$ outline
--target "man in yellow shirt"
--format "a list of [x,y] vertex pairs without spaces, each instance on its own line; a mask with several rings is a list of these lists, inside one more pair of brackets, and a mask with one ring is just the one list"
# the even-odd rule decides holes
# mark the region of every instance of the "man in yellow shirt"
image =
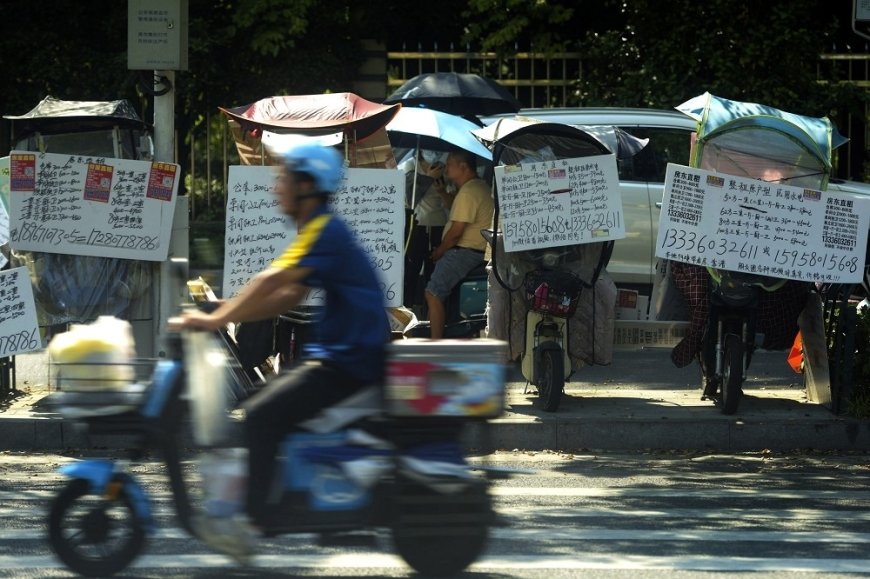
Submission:
[[492,227],[494,205],[489,186],[477,175],[475,154],[457,148],[449,154],[445,167],[446,176],[458,187],[455,197],[445,192],[445,204],[451,209],[440,245],[432,252],[431,258],[435,263],[435,268],[426,288],[425,296],[429,315],[431,335],[432,339],[442,339],[444,330],[445,318],[445,301],[453,289],[471,271],[483,262],[486,241],[479,231]]

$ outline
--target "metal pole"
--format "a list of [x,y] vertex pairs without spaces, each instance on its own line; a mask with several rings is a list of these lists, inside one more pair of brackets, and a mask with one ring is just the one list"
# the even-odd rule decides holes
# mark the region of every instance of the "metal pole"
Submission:
[[[182,289],[174,282],[170,266],[172,257],[188,258],[188,220],[187,197],[178,195],[170,239],[168,259],[155,267],[156,281],[154,285],[156,296],[153,324],[154,338],[162,334],[168,318],[176,312],[181,296],[177,293]],[[161,162],[175,163],[175,75],[174,71],[155,71],[155,90],[159,93],[168,88],[165,94],[159,94],[154,97],[154,118],[155,160]],[[150,352],[161,354],[157,349],[158,344],[156,338]]]

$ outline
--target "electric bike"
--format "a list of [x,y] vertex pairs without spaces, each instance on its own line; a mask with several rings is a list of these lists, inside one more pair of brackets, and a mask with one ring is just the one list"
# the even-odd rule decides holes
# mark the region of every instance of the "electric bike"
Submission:
[[[460,441],[464,426],[475,417],[468,415],[416,415],[391,411],[390,393],[400,392],[402,405],[409,403],[407,387],[388,383],[386,389],[372,386],[329,408],[302,425],[303,430],[290,434],[284,442],[275,484],[281,490],[264,536],[309,532],[333,535],[351,531],[389,529],[396,552],[421,575],[451,575],[461,572],[475,560],[485,548],[493,518],[488,479],[472,469],[466,461]],[[128,460],[90,459],[63,466],[60,471],[71,480],[51,501],[47,526],[51,549],[71,570],[86,576],[107,576],[121,571],[137,558],[157,526],[150,496],[136,476],[125,467],[129,461],[141,460],[149,449],[158,450],[166,466],[174,509],[182,529],[197,537],[192,518],[203,510],[195,476],[183,467],[182,447],[198,402],[195,396],[186,401],[189,373],[184,363],[185,335],[171,332],[165,338],[167,357],[156,362],[149,380],[107,390],[65,388],[56,402],[61,412],[81,422],[91,434],[131,437]],[[501,387],[500,406],[490,406],[487,418],[503,412],[504,369],[491,368],[490,386]],[[457,383],[439,383],[441,398]]]
[[[537,248],[506,252],[503,231],[484,233],[492,249],[492,271],[495,284],[490,283],[490,333],[510,336],[511,355],[519,354],[521,371],[527,382],[537,388],[538,402],[545,412],[557,411],[562,398],[566,381],[577,367],[585,363],[601,363],[596,351],[596,331],[614,317],[615,302],[594,291],[610,259],[614,242],[605,240],[566,245],[554,228],[553,235],[543,225],[537,235],[542,239]],[[554,123],[541,123],[518,119],[505,119],[474,133],[493,147],[493,163],[507,174],[511,165],[555,167],[560,160],[613,154],[618,145],[615,130],[591,129]],[[580,191],[572,191],[566,180],[554,189],[529,188],[531,193],[562,208],[562,200]],[[498,190],[498,180],[494,180],[495,223],[500,224],[503,212],[514,220],[525,211],[515,203],[509,212],[502,206],[504,193]],[[591,299],[580,301],[584,291],[593,292]],[[514,327],[522,331],[522,336],[515,339]],[[580,320],[589,322],[589,327],[580,327]],[[607,199],[607,192],[602,190],[602,199]],[[625,137],[625,144],[636,144]],[[580,221],[589,216],[576,216]]]
[[[791,345],[797,326],[797,318],[803,308],[810,284],[743,271],[730,271],[697,265],[686,265],[682,292],[696,316],[706,316],[707,321],[698,355],[703,378],[703,399],[717,399],[724,414],[735,414],[743,393],[742,388],[753,352],[763,335],[765,347],[786,348]],[[693,145],[690,166],[741,177],[750,177],[768,183],[778,183],[820,191],[826,188],[831,169],[831,149],[845,142],[827,118],[813,118],[796,115],[763,105],[731,101],[705,93],[676,108],[698,121],[697,137]],[[763,302],[777,300],[776,315],[763,316]],[[707,288],[706,295],[709,305],[698,299],[698,288]],[[751,211],[741,204],[738,209]]]
[[743,394],[742,386],[755,348],[761,345],[757,331],[758,307],[763,292],[772,292],[782,287],[786,280],[751,274],[710,268],[708,272],[710,279],[710,308],[706,335],[702,343],[701,366],[705,380],[703,397],[720,401],[723,414],[730,415],[736,412]]

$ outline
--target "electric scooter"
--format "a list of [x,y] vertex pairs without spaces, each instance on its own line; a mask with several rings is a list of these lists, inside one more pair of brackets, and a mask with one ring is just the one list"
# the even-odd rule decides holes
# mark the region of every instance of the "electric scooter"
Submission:
[[701,365],[705,381],[702,399],[719,399],[723,414],[730,415],[736,412],[743,394],[742,388],[754,350],[759,345],[756,330],[759,300],[763,291],[775,291],[784,285],[785,280],[746,273],[708,268],[710,279],[710,307],[707,330],[702,342]]
[[[690,166],[730,175],[758,179],[759,186],[773,188],[777,183],[819,191],[826,188],[831,169],[832,148],[844,142],[828,119],[804,117],[759,104],[730,101],[706,93],[676,107],[699,123],[690,158]],[[780,343],[782,333],[793,339],[798,316],[804,307],[805,297],[800,288],[786,287],[786,277],[769,277],[756,272],[750,256],[746,256],[745,270],[728,270],[691,264],[683,292],[689,296],[689,307],[701,312],[706,305],[691,294],[698,282],[707,284],[710,307],[698,357],[703,377],[703,399],[717,399],[724,414],[733,414],[737,411],[748,366],[757,343],[756,333],[767,333],[765,342],[784,348],[791,344]],[[742,216],[731,220],[731,229],[746,235],[750,233],[763,240],[769,238],[767,231],[751,228],[750,223],[764,223],[765,230],[776,221],[748,201],[735,199],[734,210],[755,213],[753,217]],[[776,314],[765,313],[764,304],[777,300]]]
[[523,284],[525,291],[527,309],[525,319],[525,339],[521,362],[521,370],[528,384],[536,386],[543,410],[553,412],[557,410],[564,390],[564,384],[573,372],[568,346],[570,318],[574,315],[583,286],[581,279],[569,270],[557,267],[571,249],[553,248],[546,250],[536,250],[524,252],[524,256],[536,267],[526,273]]
[[[396,552],[420,574],[447,576],[462,572],[485,548],[494,516],[486,478],[473,471],[464,458],[460,438],[470,416],[405,415],[390,411],[390,392],[403,391],[401,387],[389,388],[370,387],[327,409],[302,425],[304,430],[290,434],[282,444],[283,459],[276,471],[276,484],[282,492],[264,536],[294,533],[334,533],[385,528],[390,531]],[[196,482],[182,467],[182,443],[188,426],[187,381],[183,334],[172,333],[165,337],[167,357],[156,362],[149,381],[101,391],[65,388],[56,402],[60,412],[83,423],[91,434],[132,437],[128,460],[90,459],[61,467],[61,472],[71,479],[52,501],[48,518],[49,542],[53,551],[71,570],[86,576],[108,576],[122,571],[143,551],[147,537],[156,533],[156,523],[149,494],[125,464],[142,459],[149,448],[159,450],[167,470],[174,508],[182,529],[196,537],[192,517],[202,509],[197,503]],[[361,477],[353,466],[368,460],[370,476]],[[501,406],[490,410],[489,417],[503,412],[503,374]],[[441,396],[451,385],[440,383]]]

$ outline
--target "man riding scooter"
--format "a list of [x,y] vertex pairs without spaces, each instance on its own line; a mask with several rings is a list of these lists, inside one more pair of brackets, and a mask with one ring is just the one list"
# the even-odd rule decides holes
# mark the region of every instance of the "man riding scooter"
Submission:
[[[367,386],[383,382],[385,350],[390,330],[381,289],[369,258],[348,227],[330,208],[329,199],[339,185],[343,171],[343,159],[335,148],[307,143],[294,146],[286,154],[274,189],[281,211],[296,221],[299,233],[286,251],[265,270],[257,275],[235,296],[210,313],[191,311],[170,323],[173,328],[216,330],[231,322],[255,321],[275,317],[299,304],[311,288],[321,288],[326,299],[302,363],[276,378],[244,403],[248,458],[247,513],[255,527],[268,528],[270,507],[268,499],[279,442],[300,423]],[[206,515],[197,520],[198,534],[215,547],[237,558],[251,555],[252,544]]]

